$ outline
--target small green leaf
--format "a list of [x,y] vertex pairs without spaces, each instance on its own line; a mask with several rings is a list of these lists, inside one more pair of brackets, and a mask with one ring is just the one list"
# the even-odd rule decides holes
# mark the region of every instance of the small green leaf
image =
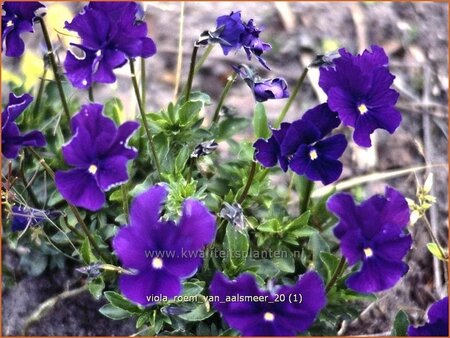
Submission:
[[83,260],[85,264],[90,264],[96,261],[98,261],[92,252],[90,244],[88,239],[86,238],[83,242],[80,249],[81,257]]
[[183,285],[183,296],[194,296],[198,295],[203,291],[204,287],[204,282],[199,281],[195,283],[193,282],[184,282]]
[[310,217],[311,212],[308,210],[302,214],[294,220],[289,223],[285,228],[286,231],[289,231],[301,228],[307,225]]
[[309,226],[304,226],[300,229],[289,232],[291,234],[297,238],[304,237],[309,237],[317,233],[317,230]]
[[[447,254],[448,256],[447,252],[448,251],[440,247],[435,243],[428,243],[427,245],[427,249],[429,250],[431,254],[440,260],[446,261],[449,259],[443,256],[442,257],[441,251],[445,254],[443,255]],[[440,248],[441,250],[438,249]]]
[[332,254],[327,252],[320,252],[319,256],[321,260],[325,265],[327,269],[327,281],[329,281],[336,270],[336,269],[339,264],[339,259]]
[[294,259],[293,254],[290,249],[284,246],[280,246],[276,249],[277,255],[274,255],[273,259],[272,259],[275,265],[280,271],[288,273],[292,273],[295,272],[295,263]]
[[179,317],[187,321],[194,322],[202,321],[208,318],[215,313],[214,312],[210,307],[207,308],[205,303],[201,303],[196,306],[193,310],[187,313],[179,315]]
[[243,267],[246,261],[248,254],[249,246],[249,242],[248,233],[239,231],[232,225],[228,224],[226,229],[226,233],[225,238],[224,247],[227,251],[227,256],[224,261],[230,268],[228,272],[231,274],[233,274]]
[[103,293],[105,296],[111,304],[118,308],[122,309],[130,313],[135,313],[139,314],[142,313],[142,309],[137,306],[126,299],[121,295],[116,292],[112,291],[107,291]]
[[257,138],[261,138],[268,139],[271,133],[269,129],[268,124],[265,108],[263,104],[258,102],[255,107],[255,110],[253,119],[253,123],[254,133]]
[[407,336],[407,330],[410,323],[407,315],[404,311],[400,310],[397,314],[394,321],[393,328],[391,335],[394,336]]
[[101,296],[105,286],[104,282],[103,277],[100,277],[96,278],[90,282],[89,281],[88,288],[89,292],[91,293],[94,298],[94,299],[99,300]]
[[125,319],[131,317],[131,313],[122,309],[116,307],[110,304],[106,304],[100,308],[99,311],[101,313],[105,316],[113,320],[120,320]]
[[278,229],[280,225],[278,220],[276,219],[271,219],[259,225],[258,224],[257,230],[261,232],[270,233],[274,233],[278,232]]

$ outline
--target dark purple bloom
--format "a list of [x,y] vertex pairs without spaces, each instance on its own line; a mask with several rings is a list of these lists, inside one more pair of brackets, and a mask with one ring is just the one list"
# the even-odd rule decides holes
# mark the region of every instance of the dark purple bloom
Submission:
[[149,305],[153,303],[151,298],[155,296],[164,296],[171,298],[181,293],[181,281],[195,274],[202,260],[202,254],[204,246],[212,242],[215,236],[216,227],[215,218],[201,202],[193,199],[184,200],[181,218],[177,224],[170,220],[161,219],[161,208],[167,196],[167,189],[161,185],[156,185],[135,198],[130,208],[130,225],[120,229],[113,241],[113,247],[124,267],[132,273],[120,275],[119,286],[122,293],[133,302],[143,305]]
[[21,231],[25,229],[30,226],[35,227],[44,221],[48,219],[52,219],[60,215],[61,213],[56,211],[42,210],[36,209],[23,205],[14,205],[12,208],[12,222],[11,231]]
[[9,2],[3,2],[2,8],[5,14],[2,17],[2,49],[6,47],[5,55],[11,57],[20,57],[24,51],[24,43],[20,35],[25,32],[34,32],[33,25],[33,21],[35,17],[35,11],[40,8],[45,6],[38,2],[17,2],[7,1]]
[[[320,311],[326,304],[325,288],[322,280],[316,272],[306,272],[294,285],[286,286],[280,286],[271,292],[258,288],[255,277],[249,273],[242,274],[235,280],[230,280],[218,271],[214,277],[210,287],[210,294],[219,298],[220,302],[213,302],[214,307],[222,314],[225,321],[233,328],[238,329],[243,336],[293,336],[308,329],[312,324]],[[246,297],[266,297],[264,301],[245,301]],[[293,301],[292,295],[297,295],[297,301]]]
[[429,309],[427,313],[428,317],[428,322],[424,325],[416,328],[410,325],[408,328],[408,336],[444,336],[448,337],[449,311],[449,302],[448,297],[446,297],[434,303]]
[[400,124],[401,120],[400,112],[394,107],[399,97],[398,92],[390,88],[395,77],[388,71],[388,57],[380,46],[372,46],[371,51],[365,50],[363,54],[354,56],[343,49],[339,51],[340,57],[334,60],[334,67],[321,67],[319,84],[328,96],[328,103],[331,109],[337,112],[344,125],[351,126],[355,128],[353,136],[354,140],[359,146],[371,147],[370,135],[377,129],[384,129],[392,134]]
[[253,89],[256,101],[261,102],[266,101],[270,99],[280,99],[289,97],[289,92],[287,88],[287,84],[285,80],[281,78],[273,78],[275,79],[264,80],[260,82],[255,82],[253,85]]
[[110,83],[115,82],[116,78],[113,70],[122,66],[127,62],[127,58],[141,57],[146,58],[156,54],[156,45],[147,35],[147,23],[135,19],[139,9],[135,2],[120,2],[114,3],[104,2],[98,3],[92,2],[69,23],[66,21],[65,28],[71,31],[76,31],[81,39],[81,44],[71,44],[76,50],[68,51],[64,64],[68,78],[76,88],[88,88],[93,82]]
[[341,253],[347,260],[350,266],[362,261],[362,268],[350,276],[346,282],[348,287],[359,292],[367,293],[385,290],[395,285],[408,270],[408,266],[402,260],[411,247],[412,239],[410,234],[405,233],[405,229],[409,221],[409,210],[407,202],[401,193],[387,186],[385,196],[375,195],[357,206],[350,194],[342,193],[334,195],[327,202],[328,209],[339,217],[339,222],[334,229],[334,234],[340,241]]
[[222,29],[219,36],[221,39],[227,42],[227,44],[223,43],[220,44],[222,48],[224,54],[227,55],[230,51],[239,49],[242,46],[241,41],[241,35],[245,29],[244,25],[241,19],[241,11],[231,12],[231,14],[218,17],[216,21],[217,27],[218,29]]
[[289,160],[287,156],[282,156],[280,146],[283,140],[290,125],[290,123],[282,123],[279,129],[272,129],[272,136],[267,140],[259,139],[255,142],[253,146],[255,149],[255,159],[260,163],[266,168],[275,166],[278,162],[283,171],[287,172]]
[[117,128],[112,120],[102,114],[103,105],[97,104],[82,105],[80,112],[71,119],[71,127],[73,136],[69,143],[62,147],[63,156],[66,162],[76,168],[66,171],[57,171],[55,179],[57,188],[66,200],[75,205],[94,211],[99,210],[105,202],[105,191],[128,181],[127,164],[129,160],[136,158],[138,152],[127,145],[128,140],[140,125],[136,122],[130,121],[124,123]]
[[17,157],[21,147],[29,146],[36,147],[43,147],[46,143],[44,136],[40,131],[32,131],[22,135],[15,121],[31,103],[33,99],[31,95],[25,94],[18,96],[10,92],[9,101],[2,113],[2,155],[9,159],[13,159]]
[[265,68],[269,69],[264,60],[261,56],[264,52],[271,50],[271,45],[262,41],[259,37],[259,35],[263,30],[258,28],[253,24],[253,18],[245,25],[245,30],[241,37],[241,43],[244,48],[248,58],[250,61],[253,54],[258,60]]

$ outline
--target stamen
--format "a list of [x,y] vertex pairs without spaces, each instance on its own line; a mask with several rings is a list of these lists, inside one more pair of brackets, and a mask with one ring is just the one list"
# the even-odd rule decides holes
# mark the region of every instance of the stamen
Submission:
[[314,160],[318,158],[318,153],[317,155],[316,149],[315,151],[314,149],[310,151],[309,155],[311,160]]
[[155,257],[154,259],[153,257],[152,264],[151,262],[153,268],[156,269],[161,269],[163,266],[163,260],[157,257]]
[[9,20],[6,25],[6,27],[10,27],[14,25],[14,24],[12,20]]
[[365,248],[364,251],[366,257],[371,257],[373,254],[373,252],[371,248]]
[[95,175],[98,169],[98,167],[96,165],[92,164],[88,169],[89,173],[92,173],[90,174]]
[[264,320],[267,321],[271,322],[274,321],[275,317],[273,313],[269,312],[266,312],[264,315]]
[[363,115],[364,114],[368,111],[367,106],[364,104],[362,104],[358,106],[358,108],[359,112]]

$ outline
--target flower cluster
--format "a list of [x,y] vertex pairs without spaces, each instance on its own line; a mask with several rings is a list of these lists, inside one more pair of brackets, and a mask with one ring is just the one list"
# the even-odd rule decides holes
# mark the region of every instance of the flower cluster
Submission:
[[31,103],[33,99],[32,95],[26,94],[19,96],[17,96],[11,92],[9,96],[9,101],[2,113],[2,155],[9,159],[13,159],[17,157],[20,149],[25,146],[40,147],[45,146],[46,142],[43,134],[39,131],[32,131],[22,135],[15,121]]
[[235,12],[231,12],[231,14],[218,17],[216,21],[217,26],[216,30],[220,32],[218,36],[221,40],[220,44],[225,55],[227,55],[230,51],[237,50],[243,47],[247,55],[248,60],[251,60],[253,54],[265,68],[269,69],[266,63],[262,57],[263,53],[270,50],[271,48],[270,44],[264,42],[258,37],[262,31],[262,29],[256,27],[253,22],[253,18],[246,23],[242,20],[240,11]]
[[390,88],[395,77],[389,72],[387,55],[381,47],[373,45],[370,51],[366,50],[360,55],[353,56],[344,49],[339,50],[340,57],[333,59],[333,67],[321,67],[319,84],[328,96],[328,103],[331,109],[337,112],[343,124],[354,128],[353,138],[356,144],[365,147],[371,147],[370,135],[378,128],[384,129],[392,134],[400,124],[401,120],[400,112],[394,108],[399,96],[398,92]]
[[297,174],[304,175],[309,179],[315,181],[320,181],[324,184],[328,184],[338,179],[343,170],[342,163],[337,159],[344,153],[347,143],[344,134],[339,134],[327,137],[330,132],[340,124],[337,114],[330,110],[327,104],[321,104],[305,112],[302,118],[291,123],[282,123],[279,130],[272,130],[272,136],[267,140],[260,139],[255,142],[254,147],[256,149],[255,156],[256,160],[266,167],[273,167],[278,161],[282,170],[287,171],[288,167]]
[[62,147],[63,156],[66,162],[76,168],[66,171],[57,171],[55,179],[57,188],[65,199],[75,205],[94,211],[99,210],[105,202],[105,192],[118,185],[122,184],[128,180],[127,165],[129,160],[136,158],[138,152],[127,145],[128,140],[139,127],[139,123],[131,121],[126,122],[117,128],[112,120],[102,114],[103,105],[98,104],[82,105],[80,112],[71,119],[71,128],[74,135],[68,144]]
[[156,46],[152,39],[147,36],[147,23],[135,19],[138,12],[138,5],[133,2],[92,2],[70,22],[66,22],[65,26],[66,30],[77,32],[81,40],[80,44],[71,43],[78,51],[68,51],[64,64],[67,76],[74,87],[81,88],[88,88],[93,82],[112,83],[116,80],[113,70],[122,66],[127,62],[127,58],[141,57],[146,58],[156,54]]
[[20,35],[25,32],[34,32],[33,25],[33,21],[35,17],[35,11],[45,6],[38,2],[14,2],[10,1],[8,2],[3,2],[2,7],[4,13],[2,16],[2,48],[6,47],[5,55],[9,57],[20,57],[24,51],[24,43]]
[[[323,282],[317,273],[312,271],[304,274],[294,285],[277,287],[270,291],[262,290],[258,288],[254,275],[244,273],[234,280],[230,280],[220,272],[216,273],[211,283],[210,292],[212,296],[218,297],[219,301],[213,303],[214,307],[220,312],[227,323],[232,327],[240,331],[243,336],[293,336],[308,329],[312,324],[320,311],[326,304],[325,288]],[[296,296],[293,302],[292,295]]]
[[201,202],[193,199],[185,200],[182,209],[182,216],[177,224],[170,220],[161,220],[161,208],[167,196],[167,189],[161,185],[156,185],[135,198],[130,208],[130,225],[120,229],[113,241],[113,247],[124,267],[131,270],[131,273],[122,275],[119,280],[119,288],[127,298],[136,303],[143,305],[153,305],[152,297],[161,295],[171,298],[181,294],[181,281],[195,274],[202,260],[201,252],[204,246],[209,244],[214,240],[216,229],[215,218]]
[[427,313],[428,317],[428,322],[424,325],[416,328],[411,325],[408,328],[408,336],[448,336],[449,330],[449,302],[448,297],[446,297],[434,303],[429,309]]
[[410,249],[412,242],[411,235],[405,232],[410,216],[408,205],[402,194],[393,188],[387,187],[385,196],[375,195],[357,206],[351,196],[345,193],[335,194],[327,202],[328,209],[339,217],[339,222],[334,229],[334,234],[340,241],[340,248],[343,255],[347,260],[349,265],[353,265],[362,261],[361,271],[353,273],[346,282],[347,286],[356,291],[366,293],[382,291],[394,286],[408,270],[408,265],[402,261]]

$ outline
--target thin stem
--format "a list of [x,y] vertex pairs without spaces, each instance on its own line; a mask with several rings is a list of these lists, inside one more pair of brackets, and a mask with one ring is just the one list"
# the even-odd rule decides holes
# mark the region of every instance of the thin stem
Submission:
[[94,96],[93,86],[91,85],[88,89],[88,94],[90,102],[94,102],[95,101]]
[[301,74],[287,102],[283,108],[281,112],[274,125],[275,128],[278,128],[284,119],[286,115],[297,95],[305,79],[308,72],[308,68],[306,67]]
[[448,255],[443,252],[441,247],[436,236],[435,236],[433,232],[432,227],[426,215],[423,215],[424,222],[426,226],[426,228],[432,240],[436,245],[440,254],[444,259],[448,259]]
[[301,199],[300,204],[300,213],[302,214],[307,210],[311,195],[314,186],[314,182],[307,179],[306,180],[305,184],[306,184],[304,191],[304,194]]
[[127,183],[126,183],[121,186],[123,204],[123,208],[125,215],[126,219],[128,220],[129,211],[128,202],[128,190]]
[[31,186],[26,178],[24,170],[25,153],[24,151],[23,155],[20,160],[19,171],[19,175],[26,190],[35,208],[39,208],[39,203],[35,194]]
[[142,122],[148,138],[151,150],[155,163],[158,174],[161,179],[161,171],[159,159],[156,151],[156,147],[155,147],[150,129],[145,115],[145,111],[143,105],[139,91],[138,82],[137,84],[134,62],[132,59],[129,59],[131,75],[131,78],[135,94],[138,104],[139,111],[141,116]]
[[286,196],[285,202],[286,208],[289,203],[290,198],[292,191],[295,175],[294,177],[294,172],[291,172],[290,179],[288,187],[288,190]]
[[183,54],[183,37],[184,19],[184,15],[185,3],[181,1],[180,6],[180,12],[179,29],[178,50],[177,58],[176,73],[175,81],[174,94],[174,101],[176,100],[179,88],[180,83],[181,73]]
[[238,74],[234,74],[230,76],[229,76],[226,84],[222,92],[217,106],[212,120],[211,127],[218,122],[220,116],[219,115],[223,105],[224,101],[228,94],[232,86],[236,79],[237,75]]
[[40,107],[41,102],[44,90],[45,84],[45,79],[48,69],[45,65],[44,68],[41,79],[40,80],[38,91],[36,98],[35,103],[33,107],[32,116],[36,116]]
[[192,87],[193,77],[194,77],[195,65],[198,49],[199,47],[196,45],[195,44],[192,52],[190,66],[188,78],[186,86],[186,91],[185,98],[184,102],[188,102],[189,100]]
[[187,177],[187,183],[190,183],[192,176],[194,166],[195,162],[195,158],[190,158],[189,163],[190,161],[189,165],[189,169]]
[[59,77],[58,69],[53,48],[51,42],[45,23],[42,17],[36,17],[36,20],[40,23],[44,37],[45,42],[47,47],[48,53],[49,58],[53,73],[60,97],[64,112],[69,121],[71,117],[67,101],[64,92],[60,76]]
[[337,267],[332,276],[330,280],[326,286],[326,293],[328,293],[336,282],[344,270],[345,265],[346,261],[345,257],[342,256]]
[[209,55],[213,49],[215,45],[213,43],[212,45],[208,45],[208,46],[199,60],[196,64],[194,70],[194,75],[196,75],[199,71],[203,65]]
[[252,161],[252,163],[247,180],[246,184],[243,191],[241,195],[238,199],[237,202],[240,204],[242,204],[247,196],[251,186],[256,172],[257,164],[256,162]]
[[143,105],[145,106],[147,101],[146,100],[146,94],[147,90],[146,81],[146,70],[145,59],[143,58],[141,58],[141,62],[140,66],[141,74],[140,72],[141,78],[141,100]]
[[[94,249],[101,258],[107,263],[108,259],[102,252],[95,241],[91,234],[89,229],[83,219],[78,209],[70,203],[66,201],[69,207],[75,216],[78,222],[81,226],[88,240]],[[43,158],[31,147],[26,147],[38,161],[39,163],[45,170],[52,179],[55,182],[55,173],[46,162],[44,158]]]

